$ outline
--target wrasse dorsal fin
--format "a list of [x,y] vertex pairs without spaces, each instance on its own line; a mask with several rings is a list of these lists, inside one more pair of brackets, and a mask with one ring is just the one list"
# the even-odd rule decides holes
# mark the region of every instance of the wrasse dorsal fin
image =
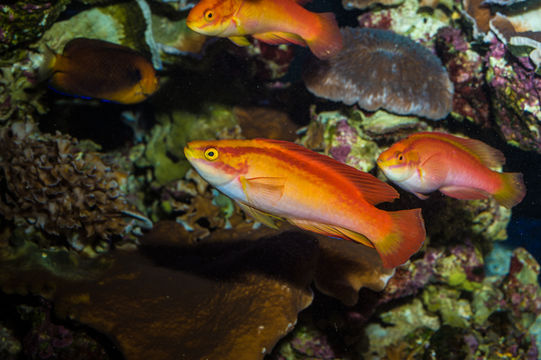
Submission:
[[414,134],[409,137],[411,140],[426,138],[432,138],[447,142],[467,152],[479,160],[484,165],[490,168],[502,166],[505,162],[505,158],[502,152],[478,140],[460,137],[440,132],[422,132]]
[[310,162],[317,165],[319,169],[323,172],[325,169],[336,173],[350,181],[361,191],[364,198],[370,204],[375,205],[384,202],[390,202],[400,197],[398,193],[393,187],[370,174],[363,172],[336,160],[328,156],[317,153],[297,144],[285,141],[264,139],[255,139],[267,143],[277,146],[288,153],[297,160],[301,162]]

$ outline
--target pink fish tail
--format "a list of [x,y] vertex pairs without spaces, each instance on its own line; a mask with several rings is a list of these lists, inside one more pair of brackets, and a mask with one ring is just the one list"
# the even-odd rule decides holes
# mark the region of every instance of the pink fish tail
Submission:
[[318,30],[310,38],[305,40],[311,51],[320,59],[326,59],[336,54],[342,49],[343,45],[342,36],[333,13],[318,13],[319,23]]
[[400,265],[407,261],[410,257],[420,249],[425,239],[426,235],[424,223],[420,209],[405,210],[392,212],[387,213],[391,216],[392,228],[388,233],[373,243],[381,258],[385,268],[392,268]]
[[525,185],[523,181],[523,175],[520,173],[501,173],[500,176],[502,183],[500,189],[493,194],[495,200],[501,205],[507,208],[511,208],[516,205],[522,201],[526,194],[526,189]]

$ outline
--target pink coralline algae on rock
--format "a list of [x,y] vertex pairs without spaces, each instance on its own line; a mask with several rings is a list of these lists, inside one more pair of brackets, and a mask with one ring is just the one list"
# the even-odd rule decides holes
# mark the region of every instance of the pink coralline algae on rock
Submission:
[[440,28],[437,34],[436,43],[436,48],[441,59],[449,74],[450,79],[454,84],[455,90],[453,100],[453,113],[457,114],[482,126],[487,127],[491,125],[489,120],[490,110],[490,103],[488,94],[486,90],[485,81],[484,64],[483,57],[471,49],[471,44],[467,41],[466,36],[461,30],[450,27]]
[[439,59],[426,48],[408,38],[390,31],[376,29],[342,28],[344,49],[335,56],[324,62],[316,62],[307,67],[304,78],[307,89],[317,96],[351,105],[356,103],[364,110],[375,111],[381,108],[401,115],[411,114],[435,120],[444,119],[451,110],[453,98],[453,85]]
[[496,122],[506,140],[526,151],[535,151],[541,154],[541,77],[535,73],[535,67],[528,57],[513,57],[508,51],[504,44],[495,38],[486,57],[487,72],[486,79],[491,91],[492,105]]

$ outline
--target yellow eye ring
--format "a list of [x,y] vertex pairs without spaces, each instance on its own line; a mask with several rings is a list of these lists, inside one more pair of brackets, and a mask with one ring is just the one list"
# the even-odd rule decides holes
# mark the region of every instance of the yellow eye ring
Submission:
[[206,10],[204,13],[204,19],[208,22],[212,21],[214,17],[214,14],[212,10]]
[[207,148],[204,153],[205,158],[210,161],[213,161],[217,159],[219,155],[218,151],[216,148],[210,147],[212,148]]

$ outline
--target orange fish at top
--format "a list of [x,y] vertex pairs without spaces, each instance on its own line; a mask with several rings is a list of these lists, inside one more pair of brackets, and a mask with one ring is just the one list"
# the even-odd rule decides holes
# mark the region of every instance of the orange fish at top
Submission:
[[342,38],[333,13],[313,13],[300,6],[307,0],[201,0],[190,12],[187,19],[187,26],[194,31],[207,35],[223,37],[227,37],[238,45],[244,46],[250,44],[245,36],[250,35],[263,42],[270,44],[276,44],[291,43],[308,47],[318,58],[323,59],[330,57],[340,51],[342,47]]
[[49,49],[45,54],[45,59],[40,70],[42,78],[49,77],[51,86],[58,91],[72,95],[107,100],[124,104],[131,104],[140,102],[145,100],[159,88],[159,82],[151,62],[135,50],[127,47],[101,40],[82,38],[75,38],[68,42],[65,46],[62,54],[55,54]]
[[419,250],[425,238],[425,229],[420,209],[389,211],[380,210],[374,205],[396,199],[399,195],[391,186],[369,174],[290,142],[264,139],[244,140],[191,141],[184,149],[186,157],[202,177],[225,194],[233,199],[248,213],[264,224],[274,227],[274,217],[282,218],[301,228],[321,234],[355,241],[376,249],[385,267],[389,268],[398,266]]
[[493,198],[501,205],[510,208],[521,202],[526,192],[521,173],[501,173],[490,169],[503,165],[505,161],[504,155],[498,150],[491,147],[480,141],[438,132],[420,132],[394,144],[380,155],[377,162],[379,166],[390,180],[399,186],[423,199],[428,198],[425,194],[438,190],[446,195],[454,198],[467,200]]

